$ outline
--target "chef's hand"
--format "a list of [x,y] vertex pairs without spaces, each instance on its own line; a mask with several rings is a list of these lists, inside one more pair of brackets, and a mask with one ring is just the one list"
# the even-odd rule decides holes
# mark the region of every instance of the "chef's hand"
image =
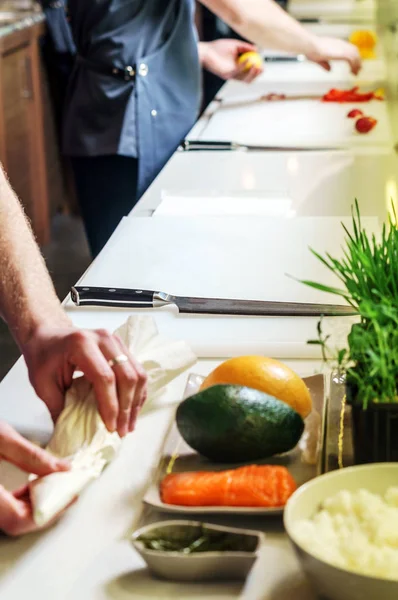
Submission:
[[248,52],[256,51],[256,47],[251,44],[237,40],[231,39],[222,39],[211,42],[200,42],[199,47],[199,54],[202,66],[206,69],[222,79],[227,80],[234,79],[250,83],[263,72],[263,67],[254,66],[248,69],[246,63],[238,64],[238,59],[241,54]]
[[[20,435],[7,423],[0,422],[0,458],[12,463],[27,473],[33,473],[39,476],[44,476],[56,472],[69,470],[69,465],[66,461],[57,459],[42,449],[32,444]],[[32,509],[27,486],[16,492],[9,492],[0,485],[0,530],[11,536],[21,535],[37,529],[32,516]]]
[[333,60],[344,61],[348,63],[353,74],[357,75],[361,68],[361,58],[357,47],[346,41],[334,38],[317,36],[314,45],[314,49],[307,56],[308,59],[317,63],[325,69],[330,71],[331,67],[329,61]]
[[120,339],[104,330],[91,331],[78,329],[64,324],[58,328],[47,325],[41,325],[27,343],[22,348],[29,372],[30,380],[37,394],[46,404],[55,422],[64,407],[65,393],[71,385],[75,370],[82,371],[93,386],[101,416],[109,431],[118,431],[119,435],[124,436],[129,432],[133,431],[138,413],[146,398],[146,374],[142,367],[133,357]]

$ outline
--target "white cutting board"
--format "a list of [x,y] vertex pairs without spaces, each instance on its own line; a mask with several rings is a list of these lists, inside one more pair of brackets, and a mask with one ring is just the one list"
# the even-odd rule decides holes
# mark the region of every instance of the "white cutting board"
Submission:
[[[335,37],[348,40],[351,34],[356,31],[361,30],[371,31],[377,35],[377,28],[376,24],[366,25],[362,22],[349,22],[340,23],[336,22],[320,21],[322,22],[308,23],[301,23],[305,28],[316,35],[332,37]],[[375,51],[378,56],[378,52],[382,53],[382,47],[379,43]]]
[[[357,86],[365,92],[384,87],[382,84],[383,78],[379,78],[379,83],[373,79],[369,82],[362,83],[348,80],[345,76],[338,80],[332,81],[324,79],[319,80],[311,77],[306,78],[306,71],[312,71],[320,68],[308,62],[302,63],[281,63],[277,64],[273,63],[266,63],[263,75],[249,85],[240,81],[229,80],[217,94],[217,101],[223,100],[223,104],[236,103],[249,100],[254,101],[268,94],[276,93],[291,96],[299,95],[322,96],[332,88],[347,89]],[[280,74],[286,70],[301,75],[290,79],[284,77],[272,79],[272,74],[276,72]],[[368,61],[374,64],[385,64],[380,61]],[[212,104],[216,108],[217,104]]]
[[297,18],[318,18],[341,20],[348,20],[373,21],[376,17],[376,4],[374,0],[289,0],[288,9],[290,14]]
[[293,63],[269,63],[261,79],[271,81],[322,81],[329,82],[332,86],[334,82],[345,81],[353,85],[368,85],[373,84],[377,85],[386,80],[387,74],[387,68],[384,60],[364,60],[362,64],[361,70],[358,75],[353,75],[347,62],[343,61],[331,61],[331,70],[327,71],[315,63],[308,61]]
[[[248,200],[261,198],[269,203],[271,198],[282,198],[281,205],[272,204],[272,208],[291,216],[293,211],[299,216],[350,216],[354,198],[359,200],[362,216],[378,216],[381,220],[385,219],[391,197],[396,203],[398,199],[398,160],[395,154],[383,153],[379,147],[377,154],[369,149],[360,153],[351,151],[315,152],[192,152],[176,153],[132,212],[131,217],[144,216],[158,207],[162,200],[166,200],[162,210],[170,209],[181,216],[187,213],[201,215],[213,200],[225,204],[225,197],[240,198],[243,206]],[[292,203],[288,209],[286,199],[291,199]],[[230,213],[226,206],[225,215]],[[167,204],[168,198],[173,205]]]
[[309,61],[297,62],[270,62],[265,64],[264,73],[249,85],[238,81],[228,81],[217,94],[218,99],[233,95],[236,91],[253,90],[259,96],[263,93],[263,89],[267,90],[266,84],[272,84],[272,88],[277,83],[296,84],[299,91],[307,91],[307,86],[316,83],[325,84],[329,88],[334,87],[367,86],[382,87],[387,77],[387,68],[384,60],[365,60],[358,76],[352,74],[347,63],[339,61],[331,61],[332,71],[326,71],[318,65]]
[[[333,88],[344,89],[349,89],[359,84],[355,82],[349,82],[345,80],[339,82],[321,81],[315,81],[311,80],[307,81],[294,80],[290,81],[271,81],[264,77],[249,85],[236,81],[229,81],[220,91],[218,95],[218,104],[213,102],[213,109],[217,109],[221,100],[223,106],[229,106],[238,105],[243,102],[258,102],[260,98],[272,93],[283,94],[289,97],[294,96],[301,95],[321,97]],[[359,86],[362,92],[374,91],[380,87],[373,83]],[[266,64],[266,71],[268,67]]]
[[[175,306],[154,310],[104,309],[89,307],[79,309],[68,303],[67,310],[76,327],[92,329],[103,328],[113,332],[124,323],[130,314],[146,314],[155,319],[158,330],[162,336],[175,340],[184,340],[198,357],[223,359],[234,356],[251,355],[263,355],[281,359],[304,360],[321,360],[322,356],[319,346],[307,344],[308,340],[317,338],[318,317],[258,317],[179,314]],[[345,339],[355,319],[348,317],[326,318],[323,327],[324,333],[332,335],[333,343],[329,341],[330,347],[343,347]]]
[[259,101],[230,106],[220,106],[202,131],[199,140],[232,141],[244,144],[282,146],[293,147],[299,145],[307,147],[324,147],[337,146],[341,147],[370,146],[394,146],[390,130],[388,114],[385,102],[375,100],[360,107],[364,113],[377,119],[379,124],[368,134],[359,134],[355,129],[353,120],[346,117],[348,112],[360,104],[348,104],[326,103],[319,100],[298,100],[289,99],[278,101]]
[[[195,218],[159,217],[125,219],[108,244],[79,283],[81,285],[153,289],[183,295],[190,295],[305,302],[335,302],[336,298],[309,288],[287,277],[284,273],[328,283],[336,282],[309,251],[308,246],[335,254],[341,254],[342,230],[340,219],[326,218],[278,219],[241,217],[235,218],[199,217]],[[154,317],[162,334],[172,338],[186,340],[200,357],[224,357],[249,353],[270,355],[280,358],[320,358],[319,347],[307,345],[308,339],[316,337],[317,318],[270,318],[241,316],[193,315],[182,315],[173,307],[157,310],[137,311],[118,309],[75,308],[69,300],[67,307],[77,325],[84,327],[106,327],[111,330],[116,329],[131,313],[144,312]],[[340,339],[346,334],[352,321],[346,317],[342,319],[330,319],[327,328]],[[378,220],[374,218],[363,218],[364,226],[371,231],[378,231]]]
[[[249,85],[236,81],[229,81],[220,91],[217,98],[222,101],[222,106],[238,106],[242,103],[257,103],[261,97],[274,93],[281,94],[288,96],[304,95],[321,97],[333,87],[339,87],[343,89],[349,88],[348,83],[343,83],[339,86],[326,81],[287,81],[273,82],[263,77]],[[250,104],[245,105],[250,109]],[[264,69],[268,69],[267,63]],[[374,89],[373,85],[368,89]],[[214,105],[215,109],[218,106]]]
[[[334,297],[312,289],[293,280],[286,274],[299,278],[313,279],[326,283],[336,283],[335,279],[311,253],[308,247],[340,256],[344,233],[340,218],[326,217],[289,219],[260,217],[174,217],[126,219],[105,250],[93,264],[83,279],[85,285],[159,290],[177,295],[208,296],[283,301],[314,302],[334,301]],[[378,231],[379,225],[377,218],[363,218],[364,225],[368,231]],[[344,223],[350,228],[350,218],[345,218]]]
[[292,208],[293,204],[292,200],[288,197],[264,194],[261,198],[259,194],[242,193],[233,195],[220,192],[220,195],[188,195],[182,196],[175,194],[164,194],[160,204],[154,212],[153,217],[166,216],[227,216],[235,216],[240,215],[247,216],[286,217],[292,214]]

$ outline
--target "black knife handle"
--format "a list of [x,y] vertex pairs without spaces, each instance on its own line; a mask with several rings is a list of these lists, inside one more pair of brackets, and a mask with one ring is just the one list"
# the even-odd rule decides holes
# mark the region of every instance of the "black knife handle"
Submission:
[[78,306],[101,306],[118,307],[141,308],[154,308],[154,296],[155,292],[146,290],[141,290],[98,287],[76,286],[71,288],[71,300]]
[[181,151],[229,151],[237,149],[235,143],[226,141],[224,142],[216,141],[194,140],[192,141],[188,140],[184,140],[179,147]]

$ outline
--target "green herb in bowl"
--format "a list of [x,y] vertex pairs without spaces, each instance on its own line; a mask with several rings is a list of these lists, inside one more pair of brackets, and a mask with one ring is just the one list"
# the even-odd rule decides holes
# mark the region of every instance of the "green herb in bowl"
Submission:
[[257,558],[264,541],[264,535],[259,532],[209,524],[198,521],[171,520],[148,525],[135,532],[132,537],[132,543],[135,549],[143,558],[154,576],[173,581],[187,581],[242,580],[246,578]]
[[258,540],[255,536],[251,536],[234,533],[212,530],[203,525],[195,526],[187,526],[185,527],[169,529],[154,530],[138,537],[136,541],[143,543],[148,550],[167,552],[179,552],[186,555],[194,553],[205,552],[254,552],[258,544]]

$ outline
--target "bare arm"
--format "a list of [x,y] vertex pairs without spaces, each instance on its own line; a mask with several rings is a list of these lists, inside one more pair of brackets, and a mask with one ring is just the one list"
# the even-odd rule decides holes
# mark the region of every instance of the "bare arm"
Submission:
[[[121,341],[104,330],[92,331],[82,331],[74,328],[59,302],[43,260],[21,207],[0,165],[0,314],[7,322],[25,358],[29,372],[30,380],[37,394],[46,404],[54,420],[58,417],[64,406],[65,393],[70,386],[76,369],[82,370],[95,389],[100,413],[109,430],[117,430],[122,437],[133,430],[138,411],[146,397],[146,376],[142,368],[134,359]],[[112,368],[109,361],[124,354],[124,362]]]
[[316,36],[303,27],[300,23],[290,16],[272,0],[201,0],[199,1],[222,19],[231,27],[241,35],[261,47],[276,48],[284,51],[303,55],[327,68],[327,61],[334,59],[347,61],[354,73],[358,72],[361,64],[359,54],[356,48],[347,42],[331,38],[324,38]]
[[21,209],[19,201],[10,186],[3,170],[0,168],[0,313],[7,323],[21,349],[39,327],[44,324],[71,325],[70,321],[62,310],[43,260],[34,240],[30,227]]

